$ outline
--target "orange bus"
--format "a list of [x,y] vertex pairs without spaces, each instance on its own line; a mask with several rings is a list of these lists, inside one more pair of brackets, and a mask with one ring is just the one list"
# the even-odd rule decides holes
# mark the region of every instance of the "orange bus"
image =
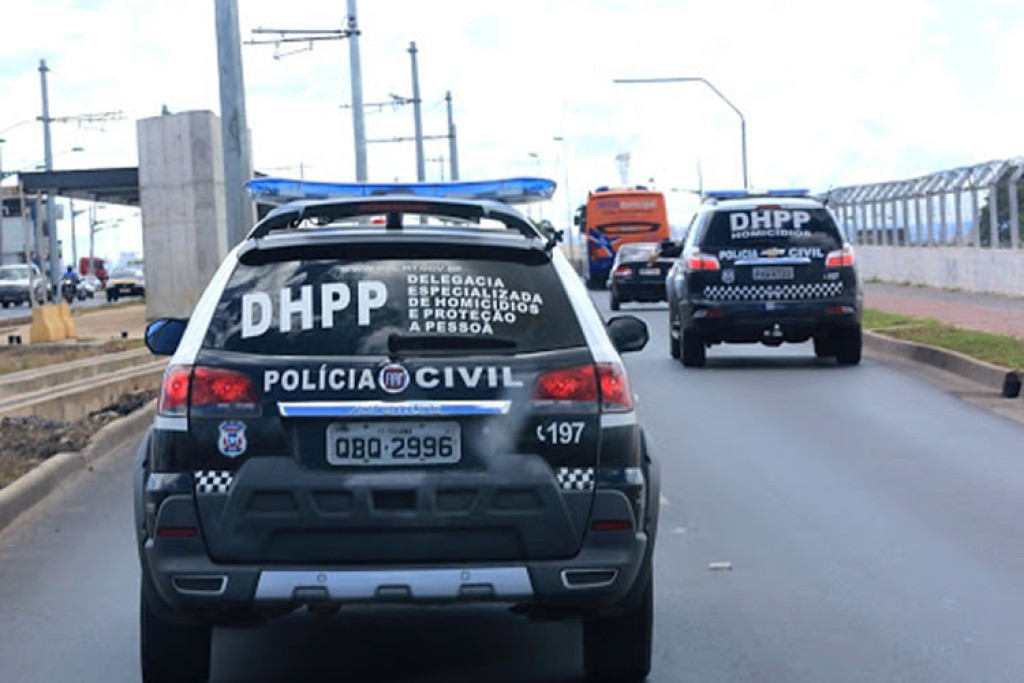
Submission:
[[620,245],[633,242],[645,242],[660,243],[671,238],[664,194],[641,186],[623,188],[600,187],[589,193],[587,203],[577,214],[577,221],[587,238],[587,285],[592,288],[604,288],[613,261]]

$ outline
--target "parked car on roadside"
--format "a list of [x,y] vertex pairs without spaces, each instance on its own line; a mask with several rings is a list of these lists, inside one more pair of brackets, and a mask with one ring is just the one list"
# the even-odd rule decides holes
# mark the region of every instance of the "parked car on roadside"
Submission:
[[107,301],[116,301],[123,296],[145,296],[145,278],[143,270],[138,268],[120,268],[112,271],[107,282],[106,293]]
[[5,309],[11,305],[18,305],[25,304],[32,305],[34,301],[45,302],[51,299],[49,284],[35,264],[13,264],[0,266],[0,301]]
[[141,664],[145,683],[207,680],[212,626],[272,618],[304,607],[325,615],[350,605],[508,607],[538,619],[581,618],[584,668],[594,680],[640,683],[651,664],[654,548],[659,500],[657,466],[648,449],[620,353],[643,349],[649,335],[644,321],[629,315],[603,321],[558,245],[514,209],[496,202],[398,196],[312,201],[276,208],[225,258],[189,320],[158,318],[147,328],[146,343],[154,353],[171,355],[152,429],[139,448],[135,472],[136,529],[141,565]]

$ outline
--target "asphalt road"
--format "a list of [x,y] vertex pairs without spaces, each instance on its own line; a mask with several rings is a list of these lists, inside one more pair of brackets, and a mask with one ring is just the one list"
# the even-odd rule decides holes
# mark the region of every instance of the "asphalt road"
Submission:
[[[0,307],[0,323],[6,320],[14,318],[22,318],[26,317],[31,318],[32,314],[32,307],[24,304],[7,308]],[[87,299],[80,301],[76,299],[71,303],[72,309],[105,306],[107,302],[104,296],[101,294],[91,299]],[[125,300],[130,300],[126,297]]]
[[[704,370],[687,370],[668,357],[665,308],[624,306],[623,312],[646,318],[653,334],[648,350],[626,358],[648,432],[662,462],[664,499],[657,557],[654,682],[1024,681],[1024,517],[1019,512],[1024,495],[1024,427],[963,403],[919,379],[868,359],[856,369],[815,361],[809,347],[715,347]],[[0,682],[102,681],[116,683],[139,680],[136,649],[137,573],[130,528],[129,447],[98,464],[0,536]],[[321,624],[310,617],[291,618],[265,629],[222,629],[215,634],[214,681],[566,681],[580,672],[578,627],[574,623],[530,624],[510,614],[439,610],[412,614],[397,612],[374,618],[359,612]],[[712,563],[730,563],[731,569],[711,570]]]

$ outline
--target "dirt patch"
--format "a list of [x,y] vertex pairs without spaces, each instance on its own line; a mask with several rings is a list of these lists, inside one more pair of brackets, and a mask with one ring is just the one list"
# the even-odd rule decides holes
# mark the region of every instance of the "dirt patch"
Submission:
[[3,417],[0,421],[0,489],[48,458],[60,452],[74,452],[82,450],[97,431],[105,425],[142,407],[156,396],[157,391],[141,391],[122,396],[115,403],[95,412],[80,420],[70,423],[48,420],[33,416],[25,417]]

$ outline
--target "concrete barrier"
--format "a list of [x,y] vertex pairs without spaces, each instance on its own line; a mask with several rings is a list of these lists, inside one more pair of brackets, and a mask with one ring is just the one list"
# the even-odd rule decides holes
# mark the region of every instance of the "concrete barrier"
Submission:
[[[81,359],[76,361],[64,362],[0,376],[0,399],[58,386],[83,379],[108,375],[128,367],[135,367],[152,361],[154,357],[147,349],[141,348],[118,353],[106,354]],[[53,348],[55,353],[66,348],[64,344],[54,344]]]
[[99,381],[93,376],[51,387],[0,399],[0,416],[35,416],[56,421],[71,422],[78,420],[113,403],[123,395],[143,390],[155,390],[160,387],[167,360],[161,359],[144,364],[121,369],[107,374]]
[[34,306],[30,334],[30,343],[59,341],[67,338],[66,333],[67,329],[64,323],[58,305],[49,304]]
[[876,278],[885,282],[913,284],[942,289],[953,289],[977,293],[992,293],[1010,296],[1024,296],[1024,251],[1020,250],[965,247],[893,247],[866,245],[857,245],[856,249],[861,275],[866,279]]

